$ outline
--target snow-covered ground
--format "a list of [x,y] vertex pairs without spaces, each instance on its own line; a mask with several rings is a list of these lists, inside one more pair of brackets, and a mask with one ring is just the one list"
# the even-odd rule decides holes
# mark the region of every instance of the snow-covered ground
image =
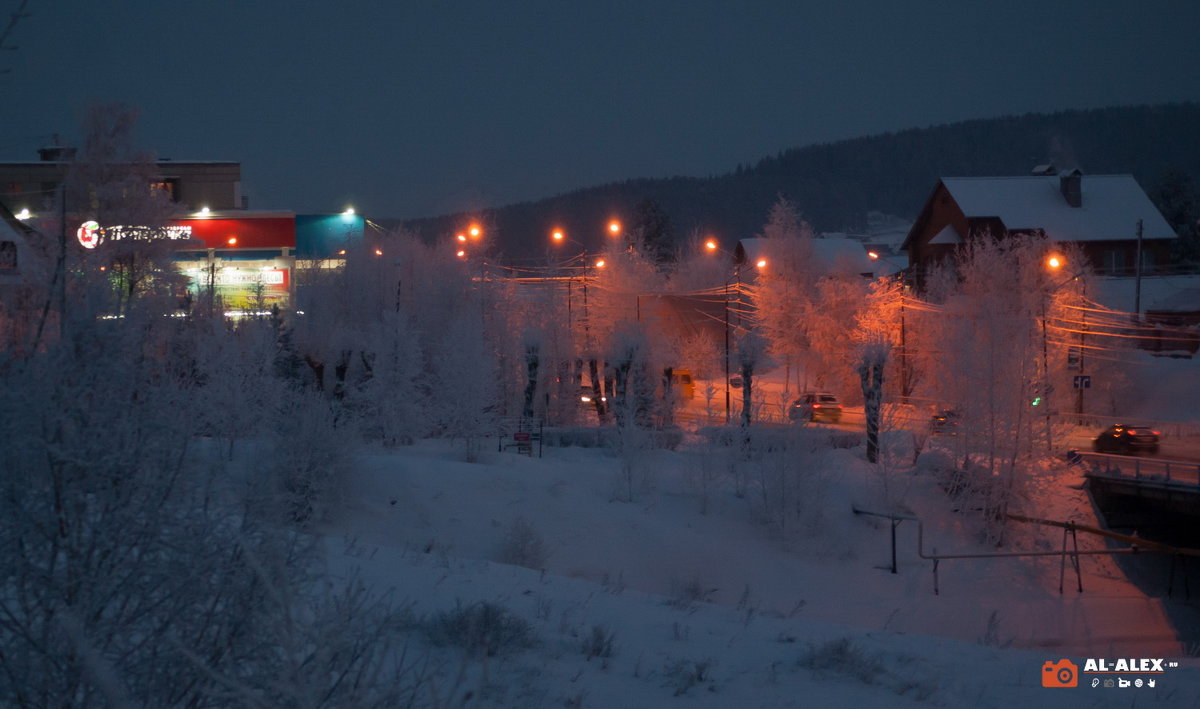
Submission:
[[[677,702],[712,707],[839,706],[1193,706],[1200,702],[1200,677],[1189,646],[1170,622],[1160,600],[1135,587],[1108,556],[1083,557],[1083,593],[1078,593],[1068,566],[1065,594],[1058,594],[1061,557],[947,560],[940,564],[936,596],[931,562],[918,557],[917,526],[907,521],[898,527],[898,574],[890,573],[889,522],[853,513],[853,507],[882,509],[882,476],[859,449],[819,449],[794,461],[804,472],[795,504],[806,512],[789,530],[765,524],[763,506],[772,500],[751,478],[740,498],[721,450],[692,439],[676,451],[642,450],[624,457],[604,449],[546,448],[542,459],[491,451],[472,464],[446,442],[427,441],[408,448],[363,451],[346,511],[329,526],[331,566],[342,575],[355,571],[423,615],[481,602],[494,603],[529,623],[536,643],[483,660],[462,658],[458,684],[443,687],[443,698],[473,696],[465,705],[655,707]],[[958,512],[928,473],[896,469],[888,479],[893,500],[924,520],[924,551],[946,554],[997,551],[981,542],[976,516]],[[1079,688],[1044,688],[1042,664],[1065,657],[1083,666],[1085,658],[1167,658],[1184,664],[1155,677],[1156,687],[1092,688],[1089,680],[1118,676],[1085,674]],[[1094,523],[1093,512],[1077,489],[1078,472],[1065,468],[1045,471],[1026,492],[1022,511],[1031,516]],[[1061,529],[1018,526],[1004,549],[1060,550]],[[1081,535],[1081,548],[1101,548],[1098,542]]]

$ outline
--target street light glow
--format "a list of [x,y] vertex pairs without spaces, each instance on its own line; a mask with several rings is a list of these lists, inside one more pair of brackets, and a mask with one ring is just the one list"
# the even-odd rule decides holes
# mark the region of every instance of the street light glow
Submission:
[[765,259],[761,259],[756,262],[756,266],[761,269],[761,268],[765,268],[767,264],[767,260]]
[[717,242],[713,239],[709,239],[705,242],[705,246],[708,250],[712,251],[717,250],[718,246]]
[[604,268],[606,263],[604,259],[598,259],[595,263],[596,268]]
[[460,249],[456,252],[456,256],[459,258],[464,258],[466,254],[465,250]]
[[456,237],[459,242],[465,242],[467,239],[465,235],[460,233]]
[[870,259],[875,260],[879,259],[879,255],[877,252],[873,251],[868,251],[867,254]]
[[472,224],[469,229],[469,233],[472,238],[479,238],[482,232],[481,228],[477,225]]
[[1052,255],[1047,259],[1046,264],[1052,269],[1059,269],[1063,264],[1063,260],[1056,255]]
[[609,222],[608,228],[609,232],[614,235],[620,234],[621,230],[621,225],[619,221],[615,219]]
[[380,256],[384,255],[382,250],[377,248],[374,252],[376,256]]
[[560,230],[556,230],[551,234],[552,238],[556,241],[562,241],[564,238],[564,233]]

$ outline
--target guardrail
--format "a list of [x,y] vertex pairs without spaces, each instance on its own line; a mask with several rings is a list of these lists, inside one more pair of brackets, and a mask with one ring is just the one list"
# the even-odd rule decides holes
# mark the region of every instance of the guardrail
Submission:
[[[932,561],[933,569],[934,595],[940,595],[939,578],[939,565],[941,561],[955,559],[986,559],[1020,557],[1048,557],[1057,556],[1061,557],[1059,593],[1063,594],[1066,564],[1069,559],[1077,578],[1077,592],[1083,592],[1081,567],[1079,561],[1080,556],[1129,555],[1141,553],[1168,553],[1174,556],[1168,581],[1168,596],[1172,591],[1175,569],[1174,558],[1185,557],[1200,557],[1200,550],[1173,546],[1076,523],[1071,521],[1061,522],[1010,514],[1005,516],[1010,520],[1062,528],[1063,532],[1062,550],[1057,551],[985,552],[950,554],[938,554],[935,547],[930,554],[925,552],[923,523],[920,518],[912,514],[869,510],[852,505],[852,511],[856,514],[885,518],[891,520],[892,573],[896,573],[896,527],[905,520],[917,523],[918,545],[917,553],[920,558]],[[1078,549],[1077,532],[1082,532],[1129,544],[1128,547],[1116,549],[1082,550]],[[1073,547],[1068,549],[1068,539]]]
[[[1079,458],[1095,462],[1097,471],[1103,464],[1103,473],[1111,477],[1118,477],[1136,480],[1152,481],[1200,488],[1200,463],[1152,458],[1146,458],[1095,453],[1077,452]],[[1126,471],[1133,470],[1132,476]]]

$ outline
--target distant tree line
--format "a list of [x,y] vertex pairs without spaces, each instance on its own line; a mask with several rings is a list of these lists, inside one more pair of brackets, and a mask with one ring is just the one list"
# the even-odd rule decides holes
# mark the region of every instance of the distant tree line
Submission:
[[[787,150],[721,176],[631,180],[578,190],[538,201],[507,205],[488,214],[500,251],[511,257],[538,255],[544,251],[546,235],[552,227],[566,228],[581,243],[601,244],[604,225],[613,217],[632,219],[640,204],[652,201],[673,226],[675,241],[697,230],[730,239],[754,236],[772,205],[782,196],[795,205],[816,231],[863,230],[869,210],[913,219],[940,176],[1027,175],[1036,164],[1052,163],[1061,168],[1078,167],[1091,174],[1131,173],[1168,213],[1177,202],[1162,202],[1183,183],[1190,184],[1191,214],[1195,215],[1195,186],[1200,177],[1200,104],[1185,103],[1000,117],[922,128]],[[426,239],[436,239],[452,232],[467,216],[451,215],[405,222]]]

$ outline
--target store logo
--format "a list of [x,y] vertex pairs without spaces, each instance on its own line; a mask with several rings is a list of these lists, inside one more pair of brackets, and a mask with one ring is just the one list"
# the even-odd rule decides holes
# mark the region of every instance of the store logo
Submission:
[[192,236],[192,226],[135,227],[120,226],[101,227],[95,220],[90,220],[83,223],[77,231],[77,239],[84,248],[95,249],[103,238],[106,241],[115,241],[129,239],[141,241],[147,241],[164,239],[169,240],[189,240]]
[[77,239],[82,246],[88,249],[94,249],[98,244],[101,233],[100,225],[95,221],[90,220],[83,223],[77,231]]
[[1064,658],[1056,662],[1046,661],[1042,668],[1042,687],[1077,687],[1079,678],[1078,667],[1068,659]]

